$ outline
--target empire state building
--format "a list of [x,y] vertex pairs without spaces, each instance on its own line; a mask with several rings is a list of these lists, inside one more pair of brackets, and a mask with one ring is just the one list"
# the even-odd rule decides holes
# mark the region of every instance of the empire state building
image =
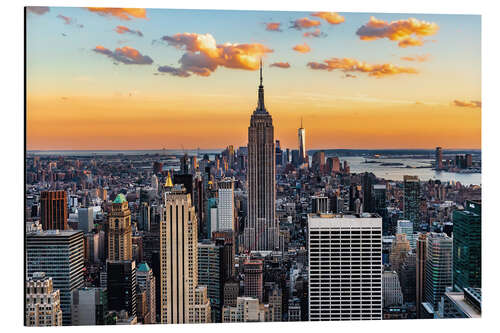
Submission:
[[259,250],[273,250],[279,247],[279,228],[275,216],[275,200],[276,196],[275,179],[275,160],[274,129],[271,116],[266,109],[264,102],[264,88],[262,82],[262,61],[260,67],[260,83],[258,91],[258,103],[257,107],[251,116],[250,125],[248,129],[248,168],[247,172],[248,190],[248,213],[247,220],[244,232],[244,246],[246,251]]

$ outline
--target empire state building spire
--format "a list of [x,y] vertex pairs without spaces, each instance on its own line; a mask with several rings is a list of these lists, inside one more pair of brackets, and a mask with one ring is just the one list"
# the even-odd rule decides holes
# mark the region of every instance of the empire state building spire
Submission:
[[262,66],[262,58],[260,61],[260,83],[258,93],[258,105],[255,111],[255,113],[267,113],[264,102],[264,89],[263,85]]
[[276,194],[275,177],[275,153],[274,128],[271,114],[266,109],[264,103],[264,93],[262,73],[262,60],[260,63],[260,81],[257,107],[251,116],[248,131],[248,157],[247,178],[248,190],[247,211],[248,213],[244,230],[244,247],[246,251],[272,251],[279,248],[279,226],[275,211]]

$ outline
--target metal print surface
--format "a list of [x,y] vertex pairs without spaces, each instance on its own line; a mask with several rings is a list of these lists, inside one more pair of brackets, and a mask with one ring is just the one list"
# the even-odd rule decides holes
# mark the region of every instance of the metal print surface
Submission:
[[472,318],[481,316],[481,16],[467,15],[187,10],[110,8],[25,7],[26,66],[25,326],[39,326],[362,320],[434,318]]

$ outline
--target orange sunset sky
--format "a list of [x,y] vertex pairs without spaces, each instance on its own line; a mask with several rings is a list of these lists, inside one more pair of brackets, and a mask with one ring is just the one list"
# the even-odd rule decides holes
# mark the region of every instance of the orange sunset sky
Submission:
[[327,148],[462,148],[479,149],[481,145],[481,100],[480,17],[471,15],[434,15],[304,12],[206,11],[188,10],[31,7],[27,12],[27,76],[26,106],[28,150],[71,150],[211,148],[246,145],[250,116],[257,104],[258,62],[263,59],[265,103],[273,118],[276,139],[286,148],[297,148],[297,129],[303,116],[308,149]]

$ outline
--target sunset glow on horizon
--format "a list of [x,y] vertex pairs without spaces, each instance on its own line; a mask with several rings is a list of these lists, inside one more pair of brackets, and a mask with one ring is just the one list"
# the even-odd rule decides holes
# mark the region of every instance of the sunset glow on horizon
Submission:
[[303,116],[308,149],[374,149],[407,148],[481,149],[481,16],[467,15],[387,14],[303,12],[230,11],[52,7],[44,10],[32,7],[26,13],[27,76],[26,107],[26,150],[110,150],[143,149],[216,149],[230,146],[246,146],[250,117],[256,106],[259,60],[263,58],[263,68],[266,106],[273,118],[276,139],[286,148],[297,149],[297,129]]

